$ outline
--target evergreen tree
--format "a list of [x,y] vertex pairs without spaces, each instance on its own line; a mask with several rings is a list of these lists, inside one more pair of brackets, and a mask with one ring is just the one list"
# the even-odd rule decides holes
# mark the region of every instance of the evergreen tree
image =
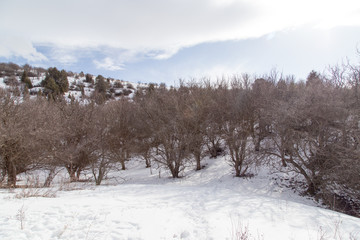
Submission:
[[105,79],[102,75],[98,75],[96,78],[96,83],[95,90],[99,93],[104,94],[106,93],[108,88],[108,84]]
[[42,83],[43,87],[45,88],[44,91],[45,94],[52,94],[56,95],[60,93],[59,87],[56,83],[55,79],[53,77],[47,76],[43,82]]
[[29,77],[28,76],[27,71],[24,71],[21,78],[21,82],[24,83],[27,88],[30,89],[33,87],[32,83]]
[[51,93],[54,95],[62,94],[68,91],[69,87],[69,83],[67,78],[67,74],[65,70],[60,71],[55,68],[49,68],[46,77],[42,82],[42,86],[45,88],[47,93]]
[[67,74],[65,70],[62,70],[60,73],[60,77],[59,79],[55,79],[56,82],[59,87],[60,92],[63,93],[67,92],[69,89],[69,83],[67,78]]
[[94,84],[94,81],[92,75],[87,73],[85,76],[86,77],[85,82],[89,83]]
[[26,78],[28,78],[27,72],[25,71],[24,71],[21,78],[21,82],[25,83],[23,82],[25,82]]

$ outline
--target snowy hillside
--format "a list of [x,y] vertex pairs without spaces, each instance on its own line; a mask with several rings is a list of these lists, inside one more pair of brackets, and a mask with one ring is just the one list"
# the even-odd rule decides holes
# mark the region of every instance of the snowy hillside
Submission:
[[[21,196],[31,193],[32,189],[0,190],[0,240],[20,239],[106,239],[111,240],[136,239],[266,239],[360,239],[360,219],[317,207],[314,201],[301,197],[289,189],[285,189],[276,185],[271,174],[264,167],[252,179],[233,178],[232,169],[224,159],[205,159],[203,163],[206,167],[201,171],[192,171],[193,167],[188,168],[185,177],[173,180],[165,170],[160,171],[156,168],[146,169],[143,162],[139,160],[129,161],[127,171],[113,172],[102,186],[95,187],[93,182],[71,183],[64,183],[65,173],[58,175],[57,182],[51,190],[57,196],[53,198],[39,197],[25,198]],[[23,180],[32,176],[22,176]]]
[[[92,76],[92,82],[87,82],[86,78],[84,75],[72,73],[72,76],[68,76],[67,78],[69,85],[69,90],[63,94],[69,102],[72,98],[78,101],[82,101],[90,97],[95,90],[96,76]],[[108,84],[108,88],[107,93],[109,98],[118,99],[123,96],[132,97],[137,89],[149,87],[147,84],[136,83],[132,83],[127,81],[110,78],[106,78]],[[14,88],[18,88],[21,93],[24,87],[20,84],[22,71],[18,73],[17,72],[17,76],[13,75],[6,76],[6,73],[2,73],[3,77],[0,77],[0,88],[9,89],[13,91]],[[31,97],[35,97],[39,91],[43,91],[45,89],[41,85],[42,81],[46,78],[46,74],[44,73],[39,74],[39,76],[29,78],[33,86],[29,91]],[[13,83],[9,82],[13,81]]]

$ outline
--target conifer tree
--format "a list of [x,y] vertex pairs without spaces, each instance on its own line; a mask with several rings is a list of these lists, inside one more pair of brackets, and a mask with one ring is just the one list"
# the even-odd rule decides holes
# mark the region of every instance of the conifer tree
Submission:
[[85,76],[86,80],[85,78],[85,82],[94,84],[94,81],[92,75],[87,73]]
[[67,74],[65,70],[62,70],[60,73],[60,77],[59,79],[55,79],[56,82],[59,87],[60,92],[63,93],[67,92],[69,89],[69,83],[67,78]]
[[50,93],[54,95],[62,94],[68,91],[69,85],[69,83],[67,78],[67,74],[65,70],[60,71],[55,68],[49,68],[46,77],[42,82],[42,86],[48,91],[45,92]]
[[56,83],[55,79],[52,77],[47,76],[43,82],[42,84],[45,89],[44,90],[45,93],[48,94],[52,94],[56,95],[60,93],[60,91],[59,87]]
[[21,78],[21,82],[24,83],[27,88],[30,89],[33,87],[32,83],[29,77],[28,76],[27,71],[24,71]]
[[96,78],[96,83],[95,90],[99,93],[103,93],[105,94],[108,88],[108,86],[107,82],[106,82],[104,77],[102,75],[98,75]]

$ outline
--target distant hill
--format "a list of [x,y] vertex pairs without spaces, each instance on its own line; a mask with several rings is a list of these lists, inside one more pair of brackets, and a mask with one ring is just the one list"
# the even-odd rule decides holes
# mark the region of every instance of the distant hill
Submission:
[[[107,100],[112,99],[117,99],[123,97],[132,97],[135,92],[139,89],[148,87],[150,85],[146,84],[132,83],[127,81],[111,78],[107,78],[100,75],[96,76],[89,74],[84,74],[83,72],[75,73],[70,71],[62,70],[66,72],[69,89],[62,95],[68,99],[74,99],[80,101],[91,98],[95,95],[97,85],[100,78],[104,83],[104,88],[102,89],[103,93]],[[14,94],[21,95],[28,91],[31,97],[39,94],[43,94],[45,92],[46,88],[43,83],[49,73],[49,69],[45,69],[40,67],[33,67],[28,64],[21,66],[14,63],[0,63],[0,88],[10,89]],[[26,85],[20,80],[25,72],[30,81],[32,87],[26,90]]]

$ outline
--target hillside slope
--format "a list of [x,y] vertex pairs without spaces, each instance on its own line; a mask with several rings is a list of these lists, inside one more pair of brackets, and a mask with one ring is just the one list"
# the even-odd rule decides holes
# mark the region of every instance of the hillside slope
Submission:
[[[224,159],[204,159],[205,168],[200,171],[194,171],[189,167],[184,178],[172,179],[166,171],[154,168],[146,169],[140,160],[129,161],[127,171],[113,172],[103,185],[95,188],[93,182],[68,184],[61,189],[72,191],[58,191],[55,198],[15,198],[27,190],[17,189],[13,192],[4,189],[0,190],[0,240],[19,239],[106,239],[110,240],[129,239],[289,239],[360,239],[360,219],[317,207],[315,202],[300,196],[290,190],[277,186],[266,168],[260,170],[252,179],[233,178],[232,169]],[[61,173],[57,180],[59,185],[62,178]],[[242,233],[249,238],[240,238]]]
[[[97,80],[97,77],[90,74],[86,75],[70,72],[67,72],[67,80],[70,88],[63,94],[69,102],[73,99],[79,101],[85,101],[92,96],[95,90]],[[100,75],[106,82],[106,93],[107,99],[118,99],[122,97],[132,97],[138,88],[147,88],[149,84],[133,83],[122,80],[110,78],[105,78]],[[25,84],[21,82],[21,77],[25,70],[24,68],[17,66],[16,68],[5,71],[4,70],[8,64],[0,63],[0,88],[9,89],[12,93],[18,92],[21,96],[24,92]],[[28,77],[33,87],[28,90],[30,95],[34,97],[40,92],[44,92],[44,88],[41,83],[46,78],[47,70],[38,71],[38,70],[33,69],[26,72],[29,76]],[[89,79],[87,79],[87,75],[88,75]]]

